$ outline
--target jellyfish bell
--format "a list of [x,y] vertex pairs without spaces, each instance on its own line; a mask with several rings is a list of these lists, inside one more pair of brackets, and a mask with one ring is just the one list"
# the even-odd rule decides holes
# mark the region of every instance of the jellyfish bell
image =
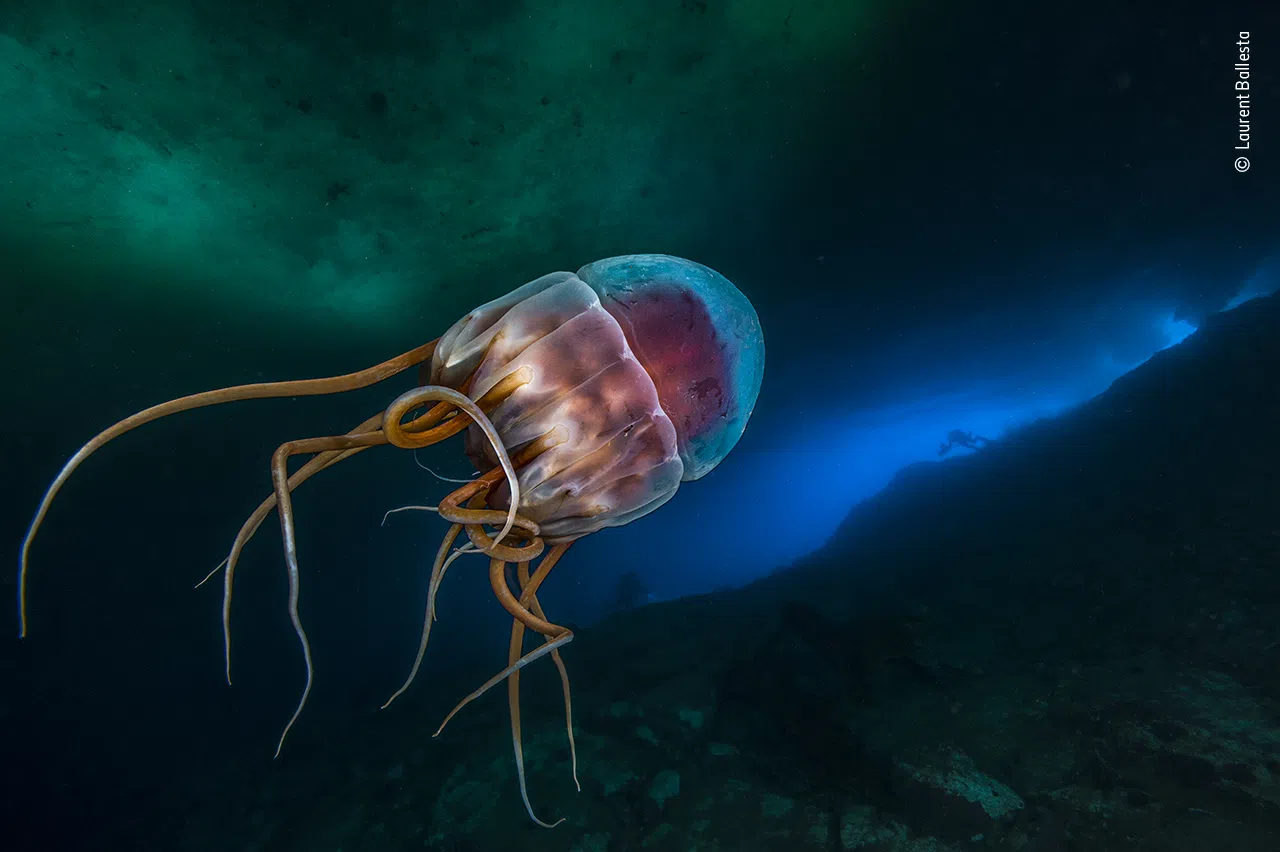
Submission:
[[[276,449],[271,466],[273,492],[244,523],[223,563],[223,633],[230,681],[230,608],[235,568],[243,548],[273,509],[280,519],[289,584],[289,612],[306,663],[306,682],[296,710],[283,731],[276,754],[307,701],[313,678],[310,647],[298,610],[300,582],[291,493],[309,477],[372,446],[421,449],[463,432],[466,453],[481,473],[432,506],[412,507],[436,512],[451,524],[432,565],[419,651],[408,677],[384,708],[412,684],[427,648],[439,587],[450,565],[467,553],[487,555],[492,592],[513,620],[508,666],[458,703],[436,733],[467,703],[505,680],[521,797],[531,819],[542,826],[529,801],[524,774],[518,691],[520,669],[550,654],[561,676],[575,780],[576,766],[568,675],[558,650],[574,638],[571,631],[546,619],[536,592],[572,542],[599,529],[630,523],[667,503],[683,482],[699,479],[717,466],[739,440],[759,394],[765,350],[759,320],[748,299],[724,277],[699,263],[665,255],[627,255],[544,276],[469,312],[438,339],[363,371],[324,379],[251,384],[196,394],[154,406],[117,423],[87,442],[64,466],[47,490],[23,542],[19,578],[21,634],[27,631],[26,587],[31,544],[59,489],[84,460],[111,439],[169,414],[236,400],[335,393],[369,386],[416,367],[424,384],[400,395],[385,409],[343,435],[288,441]],[[524,654],[525,629],[541,634],[545,643]],[[312,456],[291,475],[287,463],[295,455]],[[513,594],[506,567],[514,562],[517,590]],[[453,548],[463,532],[468,543]]]
[[[523,371],[531,377],[488,414],[507,449],[521,447],[560,424],[570,439],[541,455],[520,471],[521,514],[538,522],[547,543],[565,542],[602,528],[626,524],[657,509],[674,495],[681,482],[699,479],[719,464],[740,438],[759,393],[763,369],[763,344],[759,321],[749,301],[724,277],[699,263],[664,255],[631,255],[596,261],[574,273],[549,274],[469,313],[443,335],[431,361],[431,383],[457,387],[470,377],[472,392],[482,394]],[[498,461],[479,427],[471,426],[466,437],[467,452],[480,472],[491,470]],[[506,508],[510,491],[502,482],[490,492],[489,505]]]

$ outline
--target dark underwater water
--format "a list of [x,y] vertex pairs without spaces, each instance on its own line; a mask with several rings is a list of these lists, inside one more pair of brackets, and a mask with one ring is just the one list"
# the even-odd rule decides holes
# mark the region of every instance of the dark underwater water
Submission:
[[[572,784],[558,677],[544,660],[523,675],[525,746],[533,807],[567,823],[547,832],[530,824],[520,803],[504,703],[490,694],[431,737],[451,706],[502,665],[509,625],[480,570],[451,573],[425,666],[412,691],[380,713],[414,658],[437,519],[382,514],[447,492],[401,453],[372,452],[302,488],[295,501],[317,685],[279,760],[271,757],[303,683],[274,518],[247,549],[237,580],[231,686],[224,684],[218,583],[193,592],[270,486],[268,458],[282,439],[345,431],[412,384],[408,378],[342,396],[238,403],[151,424],[99,452],[61,493],[33,551],[30,637],[0,642],[4,849],[744,850],[1269,852],[1280,847],[1280,306],[1275,295],[1221,308],[1275,290],[1277,64],[1261,55],[1252,68],[1254,168],[1237,174],[1236,41],[1262,14],[1223,5],[1191,12],[1156,4],[845,4],[832,2],[168,4],[118,4],[9,2],[0,7],[0,343],[7,400],[0,531],[15,557],[2,585],[16,598],[17,549],[42,492],[65,458],[100,428],[154,402],[212,387],[357,370],[437,336],[467,310],[543,273],[630,251],[667,251],[715,266],[752,298],[769,346],[765,385],[746,437],[721,468],[646,520],[584,540],[549,581],[543,603],[578,634],[568,649],[581,793]],[[940,459],[934,448],[954,426],[991,434],[989,447]],[[459,447],[420,454],[446,476],[468,475]]]

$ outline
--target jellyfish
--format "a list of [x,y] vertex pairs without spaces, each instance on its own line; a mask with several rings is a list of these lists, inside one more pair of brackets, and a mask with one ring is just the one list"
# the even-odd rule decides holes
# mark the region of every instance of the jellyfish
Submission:
[[[460,434],[477,474],[432,506],[400,507],[436,512],[450,524],[433,560],[418,651],[406,680],[382,708],[409,689],[425,656],[442,580],[455,559],[473,553],[488,557],[491,591],[513,621],[507,666],[462,700],[444,719],[435,736],[461,708],[506,680],[512,741],[521,797],[529,818],[544,828],[560,824],[539,820],[529,800],[523,760],[519,696],[520,669],[549,654],[560,673],[574,782],[578,779],[569,678],[559,650],[573,640],[573,631],[548,619],[537,598],[538,590],[573,542],[593,532],[634,522],[671,500],[683,482],[699,479],[716,467],[739,441],[756,402],[763,376],[764,348],[759,318],[748,299],[726,278],[706,266],[681,258],[655,254],[611,257],[569,272],[547,274],[467,313],[439,338],[360,372],[318,379],[248,384],[190,395],[153,406],[120,421],[94,437],[66,462],[44,495],[22,545],[19,575],[20,636],[28,634],[27,583],[31,545],[58,491],[85,459],[108,442],[150,421],[180,412],[236,400],[333,394],[374,385],[416,367],[420,384],[345,434],[285,441],[273,454],[270,466],[273,491],[244,522],[227,556],[206,579],[223,572],[222,622],[227,683],[231,682],[230,614],[235,570],[243,548],[274,509],[280,522],[289,589],[288,613],[302,651],[307,676],[297,705],[280,736],[275,756],[305,706],[313,681],[311,649],[299,612],[300,574],[291,493],[313,475],[374,446],[421,449]],[[542,643],[525,653],[526,629],[542,637]],[[288,464],[295,455],[310,457],[292,474]],[[507,573],[513,563],[516,589]]]

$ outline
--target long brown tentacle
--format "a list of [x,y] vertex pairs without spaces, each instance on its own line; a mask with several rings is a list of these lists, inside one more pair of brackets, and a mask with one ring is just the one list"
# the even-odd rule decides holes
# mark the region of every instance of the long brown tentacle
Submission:
[[[538,819],[533,813],[528,794],[523,755],[519,690],[520,670],[516,667],[507,679],[510,722],[521,796],[529,815],[541,826],[550,828],[562,822],[563,818],[550,825]],[[530,578],[528,561],[517,565],[517,579],[521,588],[520,605],[531,609],[536,616],[545,620],[545,616],[537,599],[536,592],[551,570],[570,546],[572,542],[554,546],[542,561],[536,574]],[[566,724],[575,786],[580,790],[576,769],[576,747],[573,734],[571,694],[567,671],[558,650],[552,650],[551,654],[560,674],[566,710]],[[513,619],[508,666],[514,667],[522,655],[525,626],[519,619]]]
[[[231,684],[230,667],[230,613],[235,569],[244,548],[277,504],[275,491],[263,500],[241,527],[234,541],[229,555],[201,583],[225,566],[223,606],[222,614],[224,641],[224,655],[227,683]],[[289,477],[288,486],[291,492],[316,474],[363,451],[369,447],[356,447],[348,450],[336,450],[319,453]],[[403,427],[407,432],[419,432],[436,425],[456,409],[448,403],[442,402]],[[379,414],[366,420],[346,434],[353,435],[374,431],[385,415]]]
[[[553,823],[548,823],[540,819],[533,810],[528,794],[523,754],[518,686],[519,670],[514,670],[508,678],[510,723],[520,794],[527,812],[533,822],[543,828],[555,828],[566,819],[562,817]],[[509,667],[514,665],[520,658],[523,647],[524,626],[519,620],[514,620],[509,649]]]
[[[248,543],[277,502],[273,491],[259,505],[241,527],[233,544],[231,554],[215,566],[194,588],[199,588],[226,566],[233,573],[243,547]],[[367,448],[357,448],[346,451],[332,451],[318,454],[292,475],[289,480],[290,491],[294,490],[317,473],[362,451]],[[374,430],[384,415],[378,414],[346,433],[350,435]],[[415,421],[405,428],[410,429],[419,421]]]
[[446,717],[433,736],[438,736],[451,719],[465,706],[479,697],[516,671],[565,645],[573,639],[573,633],[566,627],[554,624],[533,614],[523,607],[508,588],[505,574],[506,564],[501,559],[490,558],[490,580],[492,588],[501,605],[516,619],[532,630],[546,637],[549,641],[525,655],[491,678],[462,700]]
[[449,550],[462,529],[461,525],[453,524],[442,540],[435,559],[429,583],[423,628],[418,651],[410,672],[404,683],[393,693],[381,707],[384,711],[397,698],[406,691],[415,678],[424,658],[434,617],[435,598]]
[[[400,422],[404,415],[428,402],[447,402],[458,409],[458,421],[468,417],[490,441],[492,452],[498,459],[513,496],[512,505],[506,516],[505,533],[516,526],[519,486],[513,463],[493,425],[477,403],[455,389],[438,386],[424,386],[402,394],[388,408],[383,420],[383,430],[358,435],[336,436],[287,442],[277,449],[272,460],[272,476],[289,578],[289,608],[290,618],[303,650],[307,681],[297,707],[283,731],[276,752],[279,756],[285,738],[302,711],[310,692],[314,676],[309,643],[298,613],[299,581],[295,528],[287,468],[288,458],[297,454],[342,451],[388,443],[400,446],[408,439]],[[451,433],[438,431],[438,427],[426,431],[421,435],[434,435],[434,441],[444,440]]]
[[[231,684],[230,667],[230,615],[235,569],[243,549],[276,505],[277,501],[274,491],[255,510],[241,527],[233,544],[230,554],[209,576],[225,565],[222,619],[223,627],[225,675],[227,683]],[[413,408],[400,410],[396,425],[401,433],[414,436],[414,440],[423,440],[422,436],[428,436],[434,444],[463,430],[471,422],[467,418],[454,416],[451,421],[445,422],[448,417],[458,414],[457,406],[447,401],[440,401],[409,423],[401,425],[398,419]],[[291,492],[314,475],[368,448],[356,447],[348,450],[336,450],[319,453],[289,477],[288,486]],[[511,380],[498,385],[485,394],[477,403],[481,410],[490,410],[503,401],[525,381]],[[386,416],[385,412],[368,419],[347,433],[353,435],[373,431]],[[469,378],[463,385],[464,389],[470,385]]]
[[[231,555],[216,567],[199,585],[203,584],[214,573],[225,566],[233,573],[241,551],[276,504],[274,491],[255,510],[242,526],[233,544]],[[317,473],[366,449],[362,447],[344,451],[331,451],[318,454],[290,476],[289,485],[291,492]],[[406,432],[419,432],[436,425],[455,410],[450,404],[442,402],[403,427]],[[374,431],[385,414],[378,414],[368,419],[347,433],[351,435]],[[224,600],[224,607],[230,604]]]
[[[222,616],[225,673],[226,683],[231,684],[231,651],[230,620],[233,585],[236,566],[244,547],[278,503],[274,491],[271,496],[264,500],[243,524],[234,541],[229,556],[223,561],[225,565]],[[369,447],[356,447],[345,450],[335,450],[319,453],[288,478],[288,488],[291,492],[312,476],[321,471],[362,451]],[[367,420],[349,432],[349,436],[368,432],[381,419],[379,415]]]
[[[536,596],[536,592],[549,573],[573,542],[567,542],[552,549],[543,560],[536,575],[531,579],[528,573],[528,563],[519,563],[517,571],[517,577],[523,591],[520,600],[521,604],[527,606],[534,615],[547,619]],[[576,789],[580,792],[581,788],[577,773],[576,745],[573,731],[571,689],[567,669],[559,650],[554,650],[550,654],[560,676],[565,706],[567,736],[571,754],[571,770]],[[509,679],[509,700],[516,704],[518,713],[518,696],[519,670]],[[513,619],[513,634],[519,628],[523,639],[523,624]],[[513,658],[509,663],[515,663]]]
[[[414,506],[390,510],[419,509],[435,511],[454,521],[438,550],[429,582],[425,617],[418,652],[406,681],[381,707],[385,709],[410,686],[421,666],[435,617],[435,601],[446,570],[453,560],[467,551],[459,550],[444,558],[464,525],[471,537],[475,552],[486,552],[485,545],[500,552],[531,553],[532,559],[541,552],[543,545],[537,524],[517,515],[516,527],[532,536],[531,543],[523,548],[494,545],[479,526],[484,523],[501,523],[506,516],[504,512],[483,509],[485,494],[504,474],[500,467],[476,479],[467,481],[464,486],[441,502],[453,508]],[[563,429],[557,429],[526,445],[512,457],[512,464],[521,469],[542,453],[562,442]],[[464,509],[459,507],[462,500],[468,500],[470,508]]]
[[280,521],[289,582],[289,615],[296,634],[302,646],[306,670],[306,682],[297,708],[282,732],[275,755],[279,756],[285,737],[302,711],[312,686],[313,670],[310,646],[298,612],[299,589],[299,574],[296,545],[296,536],[288,481],[287,462],[292,455],[350,449],[386,444],[386,436],[379,432],[353,436],[338,436],[287,442],[278,448],[272,457],[272,477]]
[[[485,533],[483,524],[499,524],[506,513],[483,508],[484,497],[501,476],[502,470],[496,469],[467,483],[441,500],[437,510],[443,519],[463,525],[470,539],[477,549],[493,557],[512,562],[530,561],[540,555],[544,546],[539,538],[522,547],[513,547],[499,544]],[[566,430],[559,425],[520,449],[513,458],[513,464],[522,468],[543,453],[567,440]],[[461,507],[464,502],[468,504],[466,508]]]
[[[457,414],[457,408],[448,402],[440,402],[407,424],[398,425],[399,431],[417,436],[442,425],[441,431],[430,433],[431,443],[436,443],[464,430],[471,422],[467,419],[454,416],[445,424],[446,419]],[[226,565],[233,572],[240,553],[276,504],[274,491],[258,507],[242,526],[233,545],[231,555],[216,567],[205,579]],[[289,484],[291,491],[319,472],[360,452],[366,448],[355,448],[347,451],[332,451],[318,454],[290,477]],[[477,403],[481,410],[488,411],[504,400],[514,388],[509,385],[501,385],[486,393]],[[351,435],[374,430],[386,416],[385,412],[368,419],[346,434]],[[463,389],[470,383],[469,378]]]
[[20,558],[19,593],[20,638],[26,636],[28,627],[26,593],[30,548],[54,498],[75,470],[91,455],[113,439],[145,424],[172,414],[227,402],[242,400],[331,394],[362,388],[382,381],[431,358],[439,341],[432,341],[396,357],[361,371],[340,376],[306,380],[247,384],[190,395],[153,406],[122,420],[100,433],[83,446],[66,462],[45,493],[23,541]]
[[[545,548],[539,535],[541,529],[535,525],[530,529],[534,537],[524,546],[498,544],[484,533],[482,524],[501,524],[508,512],[483,508],[487,491],[501,474],[501,469],[496,469],[458,489],[442,499],[437,507],[437,512],[443,519],[463,526],[472,542],[480,550],[505,561],[514,556],[525,559],[536,558]],[[468,500],[468,508],[462,508],[459,504],[463,500]]]
[[[499,464],[506,475],[511,493],[510,506],[501,530],[494,540],[495,545],[509,534],[515,522],[519,501],[519,482],[514,466],[496,429],[478,405],[465,395],[449,388],[426,386],[407,391],[399,397],[387,408],[383,421],[383,431],[392,445],[405,449],[418,449],[436,443],[454,432],[448,429],[461,418],[417,434],[407,433],[400,424],[404,415],[428,400],[449,402],[466,414],[488,439]],[[481,398],[505,397],[532,379],[532,370],[523,366],[502,380]],[[466,428],[459,423],[455,431]]]

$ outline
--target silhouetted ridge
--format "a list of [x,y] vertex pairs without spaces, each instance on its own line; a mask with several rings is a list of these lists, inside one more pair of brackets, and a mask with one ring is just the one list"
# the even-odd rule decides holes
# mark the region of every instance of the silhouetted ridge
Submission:
[[867,548],[936,547],[940,541],[981,528],[993,536],[1013,525],[1080,530],[1123,512],[1166,524],[1190,502],[1207,503],[1220,490],[1269,489],[1280,477],[1280,299],[1272,295],[1207,319],[1196,333],[1117,380],[1106,392],[1063,416],[1030,424],[978,453],[944,463],[921,463],[903,470],[883,492],[854,508],[818,558],[821,562]]

